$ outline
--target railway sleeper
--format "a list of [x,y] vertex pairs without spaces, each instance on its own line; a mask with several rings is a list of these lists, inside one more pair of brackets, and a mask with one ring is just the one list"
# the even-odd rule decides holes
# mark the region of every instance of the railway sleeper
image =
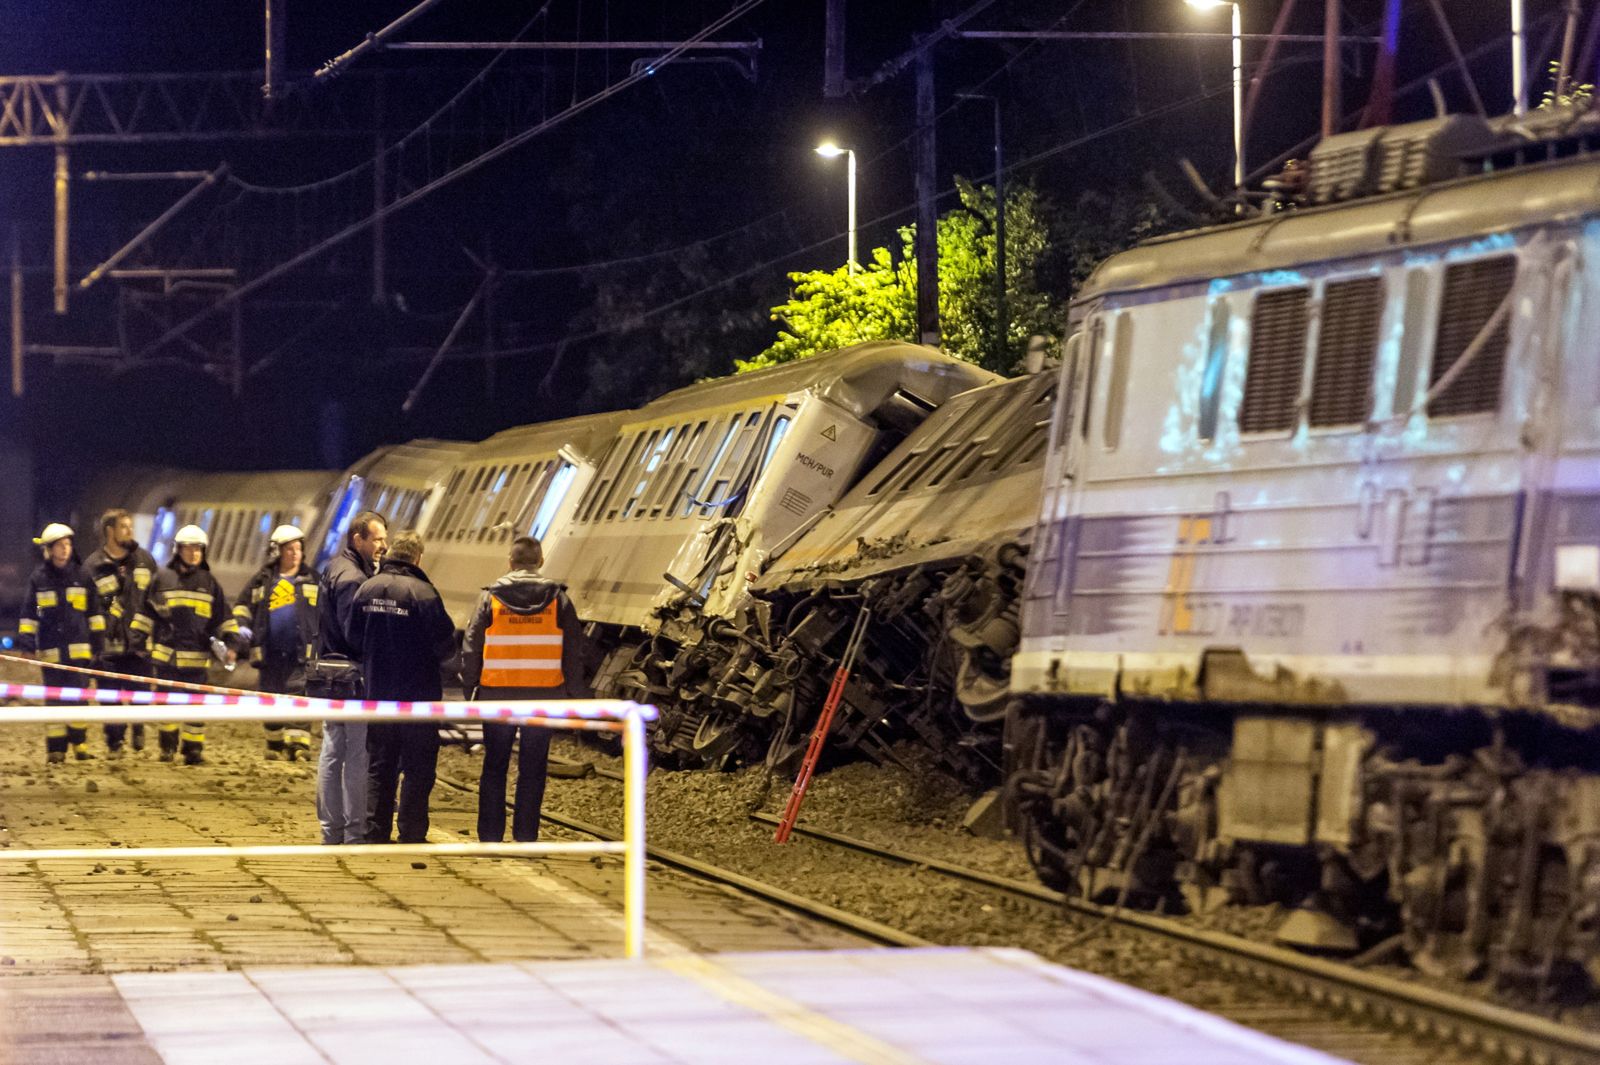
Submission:
[[1019,701],[1008,710],[1004,743],[1006,815],[1045,884],[1099,901],[1176,912],[1213,909],[1226,904],[1281,905],[1291,912],[1278,931],[1279,940],[1313,951],[1354,954],[1396,937],[1413,965],[1430,974],[1486,979],[1547,997],[1586,994],[1600,981],[1600,771],[1581,760],[1534,762],[1529,752],[1584,751],[1580,737],[1552,737],[1548,720],[1512,714],[1470,725],[1459,715],[1444,729],[1436,713],[1331,711],[1324,714],[1220,706],[1187,707],[1126,701],[1079,706]]

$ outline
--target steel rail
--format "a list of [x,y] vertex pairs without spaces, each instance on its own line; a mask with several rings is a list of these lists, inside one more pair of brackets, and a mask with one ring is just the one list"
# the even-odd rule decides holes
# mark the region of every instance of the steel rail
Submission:
[[[892,927],[687,855],[647,844],[647,858],[702,879],[718,883],[841,928],[883,945],[903,947],[927,947],[933,943]],[[620,839],[618,835],[600,826],[546,809],[541,811],[542,820],[566,829],[610,842]],[[477,789],[440,774],[436,776],[437,783],[470,794]],[[514,810],[514,804],[508,801],[507,807]]]
[[[897,850],[829,831],[797,824],[793,831],[823,842],[901,864],[911,865],[1031,901],[1055,906],[1166,938],[1185,952],[1215,964],[1223,972],[1252,977],[1353,1017],[1368,1017],[1433,1038],[1445,1038],[1466,1049],[1516,1061],[1539,1062],[1551,1065],[1592,1065],[1600,1061],[1600,1034],[1455,994],[1424,987],[1232,935],[1189,927],[1178,921],[1091,903],[1029,882],[1013,880],[927,856]],[[753,812],[750,819],[765,824],[777,824],[778,817]]]

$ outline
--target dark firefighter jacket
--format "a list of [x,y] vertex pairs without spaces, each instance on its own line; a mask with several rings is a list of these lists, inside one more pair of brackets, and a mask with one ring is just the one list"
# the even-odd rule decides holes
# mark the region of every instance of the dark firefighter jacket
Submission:
[[[584,676],[585,658],[581,622],[563,584],[527,570],[517,570],[503,576],[483,590],[466,629],[462,655],[462,680],[464,690],[470,694],[481,686],[501,699],[529,699],[588,698],[591,692]],[[495,624],[496,602],[504,613],[526,617],[552,611],[561,638],[559,655],[561,679],[557,685],[531,687],[483,684],[485,650],[488,636]],[[491,662],[489,673],[493,677],[495,667]],[[509,649],[514,652],[519,649],[513,643]]]
[[[278,565],[275,561],[269,563],[255,574],[242,592],[233,609],[233,617],[240,627],[241,635],[248,633],[251,664],[260,665],[264,657],[269,636],[269,620],[272,604],[272,596],[280,577]],[[303,664],[312,660],[316,654],[320,616],[321,575],[309,565],[302,563],[295,575],[288,578],[294,589],[294,607],[297,635],[295,660]]]
[[346,640],[362,663],[366,699],[426,701],[442,699],[441,666],[455,656],[455,628],[436,590],[419,567],[399,560],[386,560],[377,574],[359,586],[351,606]]
[[46,560],[32,574],[19,621],[19,634],[22,648],[35,654],[39,662],[89,665],[99,652],[106,627],[100,597],[84,568],[74,559],[59,568]]
[[112,559],[103,548],[91,553],[84,566],[101,598],[108,619],[103,650],[104,655],[121,655],[130,652],[130,622],[141,609],[159,567],[151,555],[137,544],[120,559]]
[[319,605],[318,656],[341,655],[353,661],[359,659],[359,653],[350,646],[346,634],[350,624],[352,602],[359,587],[373,575],[373,571],[353,547],[347,547],[330,561],[320,580]]
[[238,645],[238,624],[229,614],[225,594],[203,558],[198,566],[191,568],[175,557],[166,568],[159,571],[140,613],[129,624],[135,648],[142,651],[147,646],[152,661],[160,665],[183,670],[204,670],[212,657],[210,640],[216,636]]

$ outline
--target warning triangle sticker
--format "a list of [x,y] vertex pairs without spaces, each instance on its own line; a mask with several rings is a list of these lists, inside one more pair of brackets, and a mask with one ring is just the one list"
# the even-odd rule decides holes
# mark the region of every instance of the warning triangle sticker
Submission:
[[837,441],[837,428],[836,424],[832,424],[822,431],[821,435],[826,439],[833,441]]

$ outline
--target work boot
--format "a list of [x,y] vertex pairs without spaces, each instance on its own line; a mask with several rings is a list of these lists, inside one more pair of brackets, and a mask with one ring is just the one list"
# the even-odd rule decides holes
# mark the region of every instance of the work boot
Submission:
[[310,761],[311,736],[309,731],[300,729],[291,729],[286,730],[284,742],[289,761],[303,760]]
[[176,752],[164,749],[159,752],[159,760],[162,762],[174,762]]
[[132,734],[132,749],[135,751],[143,751],[145,744],[144,726],[141,724],[135,724],[131,726]]
[[47,751],[47,763],[63,763],[66,759],[66,752],[62,751]]
[[94,757],[89,750],[86,742],[80,742],[72,744],[72,752],[76,760],[81,761],[89,760]]
[[274,762],[284,760],[287,756],[284,739],[279,736],[275,736],[266,741],[266,760]]
[[192,751],[184,753],[184,764],[191,766],[205,764],[205,760],[201,751]]

